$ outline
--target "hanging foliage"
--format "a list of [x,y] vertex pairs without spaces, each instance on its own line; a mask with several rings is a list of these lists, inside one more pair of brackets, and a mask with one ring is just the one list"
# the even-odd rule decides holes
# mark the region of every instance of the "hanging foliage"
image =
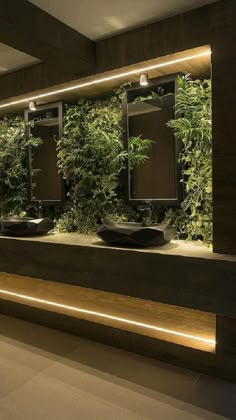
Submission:
[[26,209],[27,201],[27,172],[26,165],[27,147],[30,145],[35,148],[41,143],[40,139],[31,136],[26,140],[26,124],[24,120],[21,116],[11,117],[4,116],[0,121],[0,212],[1,216],[4,216],[12,214],[18,214]]
[[178,78],[178,84],[179,88],[176,100],[176,110],[179,117],[168,124],[173,130],[176,136],[181,140],[183,148],[180,157],[180,161],[182,165],[182,173],[186,194],[180,210],[168,212],[167,217],[176,227],[180,236],[190,240],[199,238],[207,242],[212,242],[212,119],[211,96],[211,80],[206,80],[202,81],[198,80],[192,80],[188,75]]

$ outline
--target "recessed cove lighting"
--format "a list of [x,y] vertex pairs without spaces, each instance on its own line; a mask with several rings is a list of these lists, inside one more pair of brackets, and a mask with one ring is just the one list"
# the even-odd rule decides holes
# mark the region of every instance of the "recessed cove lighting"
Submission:
[[142,73],[141,72],[139,81],[141,86],[147,86],[148,84],[148,74],[146,73]]
[[213,345],[214,346],[216,345],[216,341],[212,339],[196,335],[189,334],[174,330],[165,328],[155,325],[148,324],[122,317],[110,315],[106,313],[68,305],[63,304],[48,300],[13,292],[6,290],[0,289],[0,295],[9,296],[18,298],[22,300],[45,305],[45,306],[69,310],[72,312],[88,315],[94,316],[96,318],[100,319],[116,321],[121,324],[131,325],[136,327],[140,327],[145,329],[168,334],[204,343]]
[[172,60],[166,61],[162,63],[151,65],[141,68],[132,70],[109,76],[103,77],[99,77],[91,81],[85,82],[72,86],[64,88],[53,90],[49,92],[40,94],[23,99],[17,100],[11,102],[5,103],[0,105],[0,109],[3,108],[10,107],[16,105],[22,104],[41,99],[49,98],[54,95],[58,95],[64,93],[78,90],[85,87],[100,84],[109,81],[114,80],[118,80],[122,78],[140,74],[141,73],[146,73],[150,71],[155,69],[167,67],[176,64],[197,59],[201,58],[205,56],[210,56],[212,51],[208,50],[203,52]]

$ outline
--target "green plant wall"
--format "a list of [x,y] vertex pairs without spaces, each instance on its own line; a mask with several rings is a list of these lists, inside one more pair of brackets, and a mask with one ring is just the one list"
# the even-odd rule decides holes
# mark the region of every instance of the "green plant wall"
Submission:
[[22,116],[11,117],[4,116],[0,121],[0,212],[1,216],[16,214],[26,210],[27,204],[27,173],[26,164],[27,148],[30,144],[32,147],[36,147],[40,144],[41,140],[31,136],[26,140],[26,125]]
[[[59,221],[58,226],[60,230],[74,230],[82,232],[95,231],[97,218],[125,220],[137,220],[141,216],[137,210],[125,205],[119,186],[119,177],[127,159],[127,155],[123,147],[121,117],[122,119],[121,100],[125,91],[121,88],[117,93],[107,99],[80,99],[77,105],[68,107],[65,114],[64,127],[64,136],[58,144],[59,168],[67,182],[69,199],[66,211]],[[179,159],[182,165],[183,183],[185,190],[185,197],[180,209],[157,209],[153,213],[153,222],[168,221],[177,227],[178,237],[189,239],[201,239],[208,242],[212,241],[212,177],[211,144],[212,137],[211,126],[211,80],[194,81],[187,75],[178,79],[179,88],[176,107],[178,118],[169,122],[169,126],[182,142],[183,148]],[[146,159],[150,141],[145,139],[142,143],[141,138],[133,138],[131,142],[130,150],[132,154],[130,161],[133,166],[138,165]]]
[[190,240],[199,238],[206,242],[212,242],[212,131],[211,80],[193,80],[188,76],[178,77],[178,82],[179,88],[176,101],[176,110],[179,117],[169,123],[175,134],[181,140],[182,146],[182,152],[180,156],[180,161],[182,165],[182,180],[185,190],[185,197],[180,209],[169,211],[167,214],[167,219],[176,226],[179,237],[186,238]]
[[[64,119],[64,136],[58,141],[58,166],[67,185],[68,193],[68,200],[65,212],[57,223],[58,229],[64,231],[78,231],[84,233],[95,231],[97,221],[113,219],[125,220],[131,217],[135,219],[135,211],[124,204],[120,187],[120,175],[126,164],[128,157],[127,151],[124,149],[123,138],[121,103],[125,91],[122,87],[108,98],[98,99],[80,98],[77,104],[66,108]],[[131,138],[131,163],[133,168],[145,161],[152,140],[138,138]]]
[[[120,186],[120,176],[128,157],[123,145],[122,118],[121,102],[125,92],[122,86],[116,93],[106,98],[79,98],[77,105],[67,105],[64,116],[64,136],[58,143],[59,170],[66,182],[67,200],[62,214],[57,223],[59,231],[75,231],[87,233],[96,230],[96,223],[99,218],[106,220],[123,220],[136,221],[140,220],[140,211],[125,204]],[[183,177],[182,182],[185,188],[185,197],[180,209],[157,209],[153,213],[152,222],[168,221],[177,227],[178,237],[190,240],[199,238],[207,242],[212,241],[212,160],[211,148],[212,140],[211,115],[211,80],[195,81],[188,76],[178,78],[179,88],[176,107],[178,118],[169,122],[169,126],[180,140],[183,146],[180,157]],[[36,148],[42,140],[31,137],[27,140],[25,133],[26,126],[22,117],[5,117],[0,120],[0,215],[18,214],[27,209],[27,179],[26,158],[28,144]],[[131,156],[130,161],[132,167],[137,166],[146,159],[151,142],[147,139],[133,138],[130,145]]]
[[119,175],[124,165],[126,157],[126,153],[123,146],[121,124],[121,112],[119,95],[115,95],[108,99],[101,100],[81,98],[76,105],[67,107],[64,119],[64,135],[58,144],[58,148],[59,168],[66,182],[68,190],[68,207],[66,212],[59,222],[58,227],[63,230],[77,230],[81,232],[88,232],[96,230],[96,223],[97,219],[107,217],[115,212],[118,200]]

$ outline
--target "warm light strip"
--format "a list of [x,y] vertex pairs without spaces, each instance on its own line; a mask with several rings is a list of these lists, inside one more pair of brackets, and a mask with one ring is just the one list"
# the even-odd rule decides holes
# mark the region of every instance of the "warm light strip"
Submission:
[[63,93],[83,88],[84,87],[90,86],[117,79],[146,72],[151,70],[160,68],[187,61],[197,59],[202,57],[211,55],[211,51],[209,50],[204,52],[173,60],[167,61],[166,62],[148,66],[133,70],[106,77],[96,79],[89,82],[85,82],[74,86],[68,87],[37,95],[24,99],[14,101],[0,105],[0,108],[3,108],[23,103],[27,103],[31,101],[35,101],[35,100],[44,98]]
[[139,322],[133,321],[129,319],[114,316],[110,315],[100,312],[88,310],[72,306],[70,306],[42,299],[40,299],[29,296],[8,291],[0,289],[0,294],[2,294],[14,297],[20,298],[25,300],[44,304],[49,306],[53,306],[58,308],[67,309],[75,312],[82,313],[89,315],[93,315],[97,317],[103,318],[116,321],[130,325],[132,325],[156,331],[174,335],[181,337],[198,341],[214,345],[216,344],[216,340],[207,339],[205,338],[183,333],[176,331],[155,326]]

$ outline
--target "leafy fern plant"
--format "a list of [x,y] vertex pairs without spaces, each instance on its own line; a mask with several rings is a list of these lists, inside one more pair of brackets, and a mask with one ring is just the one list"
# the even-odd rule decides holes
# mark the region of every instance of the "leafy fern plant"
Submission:
[[144,163],[149,157],[150,148],[153,141],[149,139],[143,139],[140,134],[140,136],[134,137],[130,137],[129,140],[129,165],[131,170],[139,166],[139,165]]
[[179,88],[176,100],[177,119],[169,121],[168,126],[172,128],[175,134],[181,141],[183,146],[180,160],[182,167],[183,182],[185,186],[186,194],[180,210],[168,212],[167,217],[177,228],[180,237],[184,237],[190,240],[199,238],[207,242],[212,242],[212,119],[211,96],[211,80],[206,80],[202,81],[198,80],[192,80],[190,76],[186,75],[178,78],[178,84]]
[[64,120],[64,135],[58,144],[58,149],[59,169],[68,185],[69,194],[68,210],[59,222],[59,229],[64,226],[65,230],[76,230],[86,233],[95,230],[97,219],[105,217],[113,212],[117,201],[117,192],[119,179],[119,175],[123,167],[127,155],[123,147],[121,125],[121,113],[118,99],[108,100],[96,100],[80,98],[77,105],[73,106],[67,108]]
[[26,135],[26,124],[24,120],[21,116],[11,117],[4,116],[0,121],[0,215],[3,216],[14,214],[18,214],[22,211],[26,211],[27,201],[27,170],[26,166],[27,148],[30,145],[35,148],[41,143],[41,139],[30,136],[27,140]]
[[[77,104],[67,107],[64,118],[64,136],[58,141],[58,163],[59,169],[67,183],[68,195],[68,200],[65,212],[57,223],[57,228],[62,231],[76,231],[87,233],[95,230],[97,219],[117,219],[126,217],[123,213],[125,207],[120,193],[120,175],[127,162],[128,154],[124,148],[123,139],[121,102],[124,95],[124,90],[122,86],[116,93],[107,98],[99,99],[80,98]],[[132,167],[136,167],[147,159],[146,154],[152,141],[138,138],[131,138],[129,156]]]

